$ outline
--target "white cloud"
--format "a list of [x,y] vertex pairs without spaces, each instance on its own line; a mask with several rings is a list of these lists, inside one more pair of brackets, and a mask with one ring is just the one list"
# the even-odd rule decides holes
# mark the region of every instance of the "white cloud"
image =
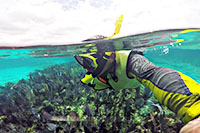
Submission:
[[26,45],[49,44],[60,44],[80,41],[97,34],[102,34],[107,36],[112,35],[114,28],[114,23],[120,14],[124,14],[124,19],[121,31],[119,36],[146,31],[170,28],[199,27],[200,21],[200,9],[198,6],[200,5],[200,1],[196,0],[124,0],[54,0],[5,0],[7,1],[0,0],[1,4],[0,5],[0,45]]

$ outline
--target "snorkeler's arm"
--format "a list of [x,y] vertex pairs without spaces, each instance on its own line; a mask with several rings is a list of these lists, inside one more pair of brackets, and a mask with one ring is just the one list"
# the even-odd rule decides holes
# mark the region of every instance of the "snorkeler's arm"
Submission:
[[171,110],[176,113],[182,118],[183,122],[187,123],[189,121],[197,117],[199,117],[200,113],[200,85],[195,81],[189,77],[185,75],[180,72],[167,68],[164,68],[156,66],[145,58],[144,56],[138,54],[134,54],[132,52],[129,56],[127,69],[129,78],[135,78],[140,81],[143,85],[152,91],[160,103],[165,105]]

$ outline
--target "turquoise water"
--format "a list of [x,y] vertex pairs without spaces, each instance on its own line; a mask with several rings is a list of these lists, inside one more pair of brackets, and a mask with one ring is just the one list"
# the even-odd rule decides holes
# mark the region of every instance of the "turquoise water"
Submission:
[[[150,61],[159,66],[164,67],[168,67],[182,72],[196,80],[196,81],[200,83],[200,49],[189,49],[169,48],[159,48],[155,49],[150,49],[146,50],[145,57],[147,57]],[[18,80],[23,79],[27,79],[30,77],[28,76],[30,72],[34,72],[36,70],[41,70],[48,67],[58,64],[62,64],[64,63],[71,62],[76,63],[76,62],[73,57],[61,57],[41,58],[36,58],[20,57],[16,58],[0,59],[0,85],[4,85],[8,82],[12,82],[16,83]]]
[[[47,67],[52,66],[57,64],[61,64],[69,62],[75,62],[73,55],[77,54],[90,52],[96,50],[104,51],[115,50],[127,49],[138,48],[145,48],[143,50],[147,58],[158,66],[167,67],[180,71],[188,75],[193,78],[198,82],[200,82],[200,75],[199,77],[200,69],[200,59],[199,61],[200,53],[200,31],[195,31],[182,33],[180,32],[185,30],[167,30],[165,31],[160,31],[130,36],[120,39],[116,39],[113,41],[107,41],[92,43],[88,43],[77,45],[66,45],[59,46],[35,47],[16,49],[11,48],[5,49],[2,48],[0,51],[0,85],[4,85],[8,82],[12,82],[16,83],[19,79],[28,79],[29,72],[33,72],[36,70],[41,70]],[[124,46],[122,46],[117,42],[123,42]]]
[[[172,69],[177,70],[191,77],[197,81],[199,84],[200,82],[200,58],[199,60],[200,54],[200,49],[189,49],[167,48],[159,48],[161,49],[153,50],[149,50],[147,51],[145,56],[152,62],[158,66],[171,68]],[[166,52],[167,50],[167,54]]]
[[36,70],[41,70],[48,67],[58,64],[61,64],[69,62],[74,61],[74,58],[72,57],[65,57],[39,58],[34,58],[28,57],[30,58],[24,57],[26,58],[20,57],[17,58],[3,59],[0,60],[0,85],[4,85],[8,82],[13,82],[15,83],[21,79],[28,79],[29,77],[29,73],[33,72]]

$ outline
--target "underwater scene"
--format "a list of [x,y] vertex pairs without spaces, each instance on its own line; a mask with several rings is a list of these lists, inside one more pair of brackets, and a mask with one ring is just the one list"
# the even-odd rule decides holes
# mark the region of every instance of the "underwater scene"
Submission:
[[134,88],[116,90],[112,89],[106,89],[99,91],[95,90],[91,87],[80,82],[86,71],[74,58],[75,55],[99,52],[105,52],[136,49],[142,51],[147,59],[157,66],[170,68],[179,71],[195,80],[196,82],[200,83],[200,29],[175,29],[173,30],[164,30],[127,36],[109,40],[86,41],[84,42],[58,46],[52,45],[44,46],[46,45],[23,47],[0,47],[0,133],[91,133],[130,133],[159,133],[163,132],[170,133],[175,133],[180,131],[184,124],[178,116],[167,108],[159,103],[150,90],[141,85],[139,93]]

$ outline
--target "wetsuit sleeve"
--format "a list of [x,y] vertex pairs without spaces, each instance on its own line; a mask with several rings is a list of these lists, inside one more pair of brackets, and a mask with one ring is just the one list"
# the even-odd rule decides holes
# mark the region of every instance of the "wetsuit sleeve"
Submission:
[[127,68],[129,78],[137,78],[142,84],[153,92],[155,96],[161,104],[163,104],[178,115],[179,116],[180,116],[184,123],[186,123],[195,118],[199,117],[200,115],[200,84],[199,84],[191,78],[185,75],[180,72],[167,68],[160,67],[156,66],[145,58],[144,56],[137,54],[132,54],[132,52],[129,56]]

